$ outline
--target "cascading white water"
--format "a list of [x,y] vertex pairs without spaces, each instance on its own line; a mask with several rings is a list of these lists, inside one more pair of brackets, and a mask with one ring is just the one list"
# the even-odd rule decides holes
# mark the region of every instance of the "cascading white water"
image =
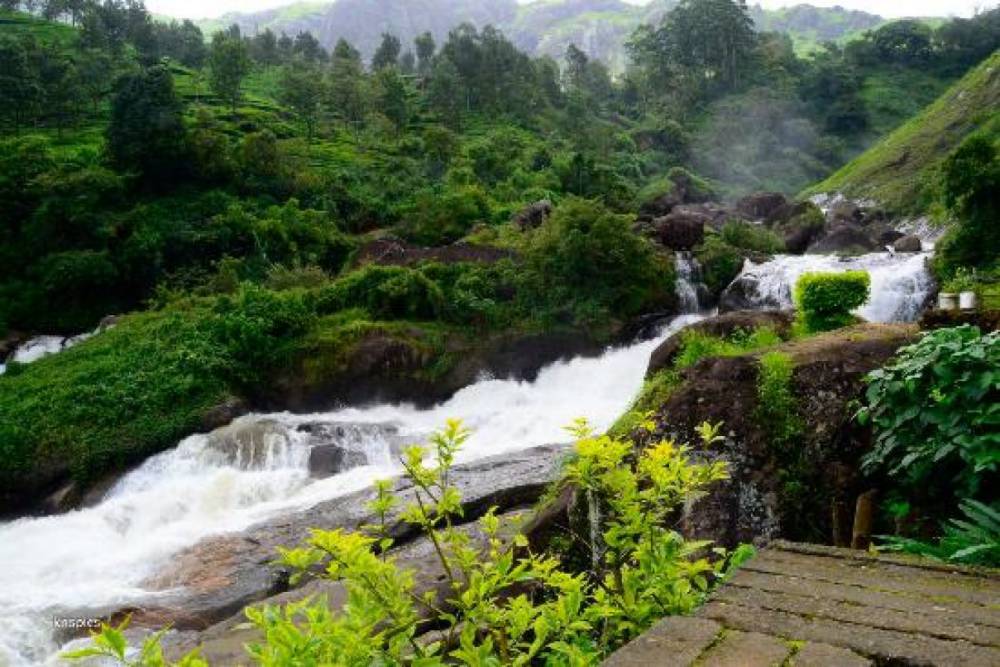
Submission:
[[[155,456],[121,479],[97,506],[51,517],[19,519],[0,527],[0,665],[35,665],[54,661],[59,648],[52,633],[52,617],[118,607],[163,595],[143,589],[142,582],[164,565],[172,555],[208,535],[238,530],[263,519],[355,491],[396,472],[391,460],[392,443],[380,425],[394,425],[393,438],[417,441],[450,418],[461,418],[474,431],[459,458],[464,461],[568,439],[563,427],[583,415],[598,429],[606,429],[627,407],[640,388],[650,353],[664,337],[701,317],[686,314],[673,320],[657,339],[606,351],[602,356],[555,363],[543,369],[533,383],[484,378],[435,408],[422,410],[406,405],[380,405],[307,415],[278,414],[245,416],[217,432],[189,437],[173,449]],[[354,449],[363,449],[369,464],[326,479],[311,479],[308,469],[311,436],[317,424],[334,426],[323,431],[324,436],[342,437]]]
[[[485,378],[457,393],[451,400],[425,411],[406,405],[380,405],[307,415],[249,415],[216,432],[189,437],[173,449],[154,456],[119,481],[97,506],[57,516],[21,519],[0,526],[0,666],[55,664],[59,648],[53,634],[52,617],[118,608],[164,594],[144,589],[143,582],[180,550],[207,536],[242,529],[265,518],[312,505],[368,486],[375,479],[397,473],[392,454],[400,439],[418,441],[449,418],[461,418],[474,431],[460,457],[462,461],[568,439],[562,428],[578,416],[586,416],[598,430],[608,427],[639,391],[650,353],[664,337],[701,317],[693,313],[674,319],[657,339],[607,351],[597,358],[579,358],[550,365],[532,383]],[[753,303],[764,309],[791,305],[791,286],[804,271],[862,269],[872,274],[872,298],[859,314],[874,321],[914,319],[932,286],[923,255],[893,255],[881,253],[844,260],[829,256],[779,257],[763,265],[748,264],[739,278],[751,282]],[[307,465],[315,433],[364,454],[368,464],[325,479],[311,479]],[[679,266],[682,281],[696,294],[689,307],[698,308],[695,265],[688,274]]]
[[0,362],[0,374],[5,373],[7,364],[11,361],[23,364],[31,363],[45,356],[60,352],[88,339],[107,328],[107,324],[102,326],[92,332],[84,333],[70,337],[47,335],[37,336],[28,340],[16,348],[5,363]]
[[675,288],[678,299],[680,313],[694,313],[700,310],[699,286],[701,288],[701,276],[700,267],[697,261],[690,252],[680,251],[675,254],[676,281]]
[[918,317],[935,285],[927,266],[929,253],[899,254],[884,252],[844,258],[831,255],[780,255],[768,262],[756,265],[748,260],[733,285],[739,284],[741,293],[754,308],[763,309],[771,308],[786,309],[792,307],[792,290],[799,277],[806,272],[861,270],[868,272],[871,279],[871,298],[856,313],[865,319],[875,322],[912,321]]

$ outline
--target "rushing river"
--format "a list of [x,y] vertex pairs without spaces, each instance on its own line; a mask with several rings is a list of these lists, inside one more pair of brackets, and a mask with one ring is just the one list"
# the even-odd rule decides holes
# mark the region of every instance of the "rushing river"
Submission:
[[[571,359],[546,366],[533,383],[485,378],[457,393],[452,399],[430,409],[384,404],[309,415],[274,414],[246,416],[215,433],[190,436],[172,449],[152,457],[117,483],[98,505],[62,515],[21,519],[0,526],[0,667],[58,663],[59,647],[53,632],[53,618],[97,612],[149,600],[159,594],[144,590],[142,583],[178,552],[207,536],[242,529],[258,521],[364,488],[375,479],[395,474],[390,439],[418,440],[450,418],[461,418],[474,431],[462,454],[463,461],[567,439],[563,427],[583,415],[598,429],[606,428],[624,411],[641,386],[650,353],[668,335],[702,316],[688,313],[672,320],[656,339],[608,350],[600,357]],[[921,256],[894,257],[884,254],[846,263],[827,257],[778,258],[770,264],[744,269],[757,274],[761,306],[785,305],[794,277],[806,269],[865,268],[873,273],[873,297],[860,314],[876,320],[913,319],[931,287]],[[368,464],[325,479],[310,478],[307,423],[332,426],[366,455]],[[688,307],[697,307],[697,285],[683,284],[678,287]],[[685,276],[696,275],[696,266],[685,265]]]

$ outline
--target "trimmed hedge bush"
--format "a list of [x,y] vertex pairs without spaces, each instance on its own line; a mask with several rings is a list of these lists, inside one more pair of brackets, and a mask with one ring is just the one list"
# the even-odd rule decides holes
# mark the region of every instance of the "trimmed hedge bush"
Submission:
[[863,305],[869,299],[870,283],[870,275],[863,271],[846,271],[848,272],[830,273],[815,272],[803,274],[797,281],[794,292],[794,297],[800,321],[809,332],[826,331],[848,325],[854,320],[851,311]]

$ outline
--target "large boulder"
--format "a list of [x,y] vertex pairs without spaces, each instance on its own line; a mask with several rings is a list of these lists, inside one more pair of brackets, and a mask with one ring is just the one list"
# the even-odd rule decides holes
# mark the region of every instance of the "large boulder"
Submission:
[[752,220],[765,220],[775,213],[788,205],[788,200],[782,193],[774,192],[760,192],[748,195],[737,202],[736,209],[743,217]]
[[856,203],[850,200],[842,199],[832,204],[828,211],[827,216],[831,222],[847,222],[860,223],[864,217],[864,213],[861,207]]
[[826,222],[821,210],[810,202],[798,202],[780,208],[772,213],[765,223],[777,234],[782,237],[785,244],[786,252],[793,254],[802,254],[823,232]]
[[908,235],[898,238],[893,244],[893,248],[896,252],[903,253],[918,253],[922,251],[922,243],[919,237],[912,235]]
[[[776,349],[788,356],[793,367],[790,390],[795,399],[794,412],[799,429],[791,441],[778,445],[772,431],[774,424],[761,416],[758,390],[759,354],[704,360],[681,372],[682,382],[655,412],[656,426],[651,438],[673,437],[686,442],[697,442],[695,428],[703,422],[722,423],[725,442],[705,455],[726,461],[731,479],[718,483],[706,497],[691,507],[683,524],[686,534],[712,540],[731,546],[743,542],[763,542],[778,537],[824,542],[832,536],[830,511],[833,501],[852,501],[863,488],[859,460],[868,447],[870,434],[853,420],[853,402],[863,394],[865,374],[886,364],[898,349],[916,339],[917,326],[865,324],[784,344]],[[637,434],[641,445],[648,440]]]
[[553,207],[551,201],[544,199],[527,206],[517,213],[512,219],[519,229],[524,230],[537,228],[542,225],[552,213]]
[[771,328],[783,338],[788,337],[794,318],[794,313],[790,311],[760,311],[742,310],[727,313],[708,318],[690,325],[670,336],[653,351],[647,369],[647,378],[658,371],[671,366],[682,346],[685,334],[692,331],[719,337],[728,337],[739,331],[750,331],[764,327]]
[[652,224],[655,231],[655,236],[665,247],[675,250],[690,250],[704,241],[706,217],[696,213],[675,212],[668,215],[654,220]]
[[[143,584],[146,589],[164,592],[147,604],[127,609],[80,611],[81,616],[119,617],[123,612],[132,612],[133,626],[156,628],[168,624],[179,630],[202,630],[239,612],[243,607],[289,591],[293,586],[286,571],[271,565],[279,546],[292,546],[306,539],[313,528],[354,530],[376,520],[368,505],[375,496],[373,489],[366,490],[323,502],[310,508],[264,521],[242,532],[210,537],[174,556]],[[462,494],[463,520],[472,524],[494,506],[501,512],[532,506],[560,474],[562,458],[570,451],[569,445],[550,445],[490,457],[457,466],[452,470],[450,481]],[[404,479],[396,479],[392,493],[401,500],[390,518],[390,531],[400,549],[416,542],[421,534],[417,528],[400,520],[399,513],[414,499],[414,487]]]
[[882,246],[868,231],[858,224],[846,222],[839,222],[834,224],[823,234],[807,248],[807,252],[811,254],[830,254],[834,253],[847,255],[862,254],[881,250]]

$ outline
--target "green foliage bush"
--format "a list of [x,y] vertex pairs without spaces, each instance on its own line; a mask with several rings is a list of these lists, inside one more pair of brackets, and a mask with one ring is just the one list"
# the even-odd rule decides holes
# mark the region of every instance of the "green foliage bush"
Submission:
[[673,280],[669,265],[655,253],[651,244],[631,231],[629,217],[614,214],[601,204],[577,198],[569,198],[562,203],[528,241],[524,259],[523,288],[536,302],[551,310],[567,309],[577,314],[577,319],[598,319],[607,315],[628,317],[667,301],[672,296]]
[[945,162],[943,183],[945,203],[957,222],[937,244],[935,263],[938,273],[943,277],[952,277],[961,267],[984,267],[997,260],[1000,237],[997,222],[1000,216],[1000,151],[997,147],[997,138],[978,132],[965,141]]
[[317,313],[326,314],[351,308],[364,308],[373,318],[398,319],[434,319],[440,316],[444,307],[444,296],[439,286],[430,280],[419,270],[406,267],[369,264],[352,272],[319,291],[316,298]]
[[[754,552],[747,546],[729,554],[704,542],[689,542],[668,526],[684,503],[727,475],[723,462],[694,463],[689,448],[664,439],[636,453],[629,442],[592,434],[584,421],[571,428],[578,439],[575,459],[567,465],[564,483],[574,485],[589,502],[596,528],[590,537],[571,536],[588,555],[590,566],[581,572],[569,570],[555,556],[532,552],[524,535],[504,530],[493,509],[479,521],[485,545],[455,527],[463,516],[461,493],[449,479],[455,457],[470,433],[454,420],[430,437],[430,448],[414,444],[401,457],[406,479],[414,488],[414,500],[401,510],[390,479],[375,483],[375,499],[368,504],[375,521],[360,532],[316,529],[302,546],[280,550],[281,562],[293,572],[293,581],[311,573],[346,586],[348,604],[336,612],[312,598],[280,607],[246,608],[246,616],[265,638],[247,647],[250,657],[262,665],[312,664],[517,665],[592,665],[665,615],[690,613],[717,583]],[[444,574],[444,591],[417,595],[414,572],[399,569],[392,556],[392,527],[397,518],[418,528],[431,544]],[[121,627],[103,627],[91,646],[66,655],[77,660],[101,655],[125,664],[128,647]],[[420,641],[418,629],[429,625],[440,630],[434,642]],[[712,444],[718,427],[702,427],[705,448]],[[145,652],[158,657],[158,637],[144,647]],[[204,664],[194,653],[185,658],[187,667]]]
[[720,234],[722,241],[734,247],[763,253],[772,254],[783,252],[785,248],[784,241],[773,232],[763,226],[739,221],[731,221],[724,225]]
[[491,221],[491,209],[485,193],[477,186],[464,186],[459,188],[441,191],[427,191],[419,193],[413,198],[413,202],[403,208],[400,214],[402,218],[401,232],[410,241],[427,246],[437,246],[449,244],[462,238],[476,223]]
[[912,498],[973,498],[989,489],[990,480],[995,484],[1000,460],[1000,348],[1000,332],[982,334],[977,327],[964,326],[927,332],[916,344],[901,349],[891,364],[867,376],[866,404],[859,415],[863,422],[872,424],[875,436],[874,448],[864,457],[864,468],[870,473],[885,473]]
[[718,234],[708,234],[703,244],[695,249],[695,256],[702,268],[702,279],[706,286],[712,294],[718,297],[736,277],[742,269],[745,259],[742,251],[726,243]]
[[765,353],[760,357],[757,384],[758,404],[754,414],[755,421],[763,427],[776,447],[785,447],[802,432],[802,419],[797,410],[797,404],[791,385],[794,364],[787,354],[777,351]]
[[1000,508],[995,502],[993,506],[971,499],[961,501],[959,507],[964,517],[963,519],[951,519],[942,526],[942,536],[933,543],[927,541],[897,536],[883,536],[884,543],[880,548],[892,551],[901,551],[950,562],[991,567],[1000,567]]
[[809,332],[819,332],[839,328],[850,324],[854,319],[851,311],[863,305],[869,299],[870,277],[865,271],[848,271],[836,273],[828,273],[816,272],[803,274],[797,281],[794,291],[794,297],[800,321]]

